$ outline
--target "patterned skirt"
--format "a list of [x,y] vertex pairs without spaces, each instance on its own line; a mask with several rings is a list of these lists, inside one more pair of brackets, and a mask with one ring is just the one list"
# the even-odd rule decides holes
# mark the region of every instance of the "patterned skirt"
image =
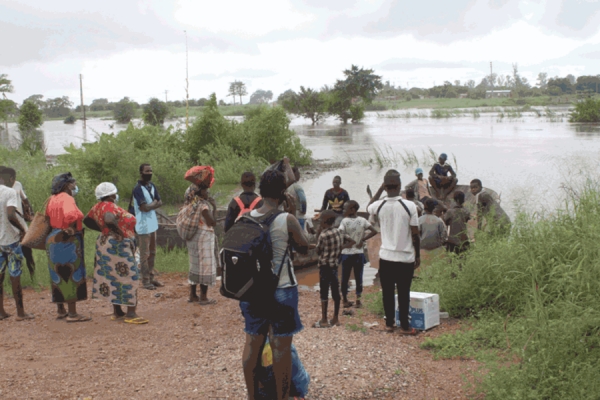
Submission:
[[100,235],[96,242],[96,249],[93,284],[92,298],[99,298],[108,300],[112,305],[137,306],[137,291],[140,279],[140,272],[135,257],[135,246],[132,239],[125,239],[118,241],[111,236]]
[[73,302],[87,300],[86,272],[84,256],[83,239],[83,234],[79,232],[72,236],[64,235],[61,229],[53,229],[48,237],[46,241],[46,248],[51,285],[52,302],[58,303]]
[[194,236],[186,242],[188,250],[190,268],[189,270],[188,283],[192,285],[200,284],[210,286],[214,286],[216,282],[216,270],[217,264],[216,251],[216,244],[214,231],[204,230],[199,228]]

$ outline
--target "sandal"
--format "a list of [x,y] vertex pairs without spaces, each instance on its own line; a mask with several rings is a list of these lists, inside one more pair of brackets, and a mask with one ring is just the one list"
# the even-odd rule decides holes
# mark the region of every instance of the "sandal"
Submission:
[[395,330],[396,329],[392,326],[385,326],[385,328],[384,328],[386,333],[393,333]]
[[145,324],[149,323],[149,320],[146,319],[141,317],[137,317],[133,318],[125,318],[124,321],[125,323],[134,324]]
[[149,283],[151,284],[147,284],[143,286],[144,289],[151,290],[156,290],[156,288],[153,284]]
[[35,319],[35,316],[31,314],[25,314],[23,317],[18,316],[14,319],[17,321],[22,321],[31,320]]
[[314,328],[331,328],[331,324],[330,326],[329,322],[326,324],[322,324],[321,321],[317,321],[314,325]]
[[64,313],[66,314],[58,314],[56,318],[57,320],[61,320],[66,318],[68,317],[68,313]]
[[68,323],[83,322],[91,321],[92,319],[91,317],[87,317],[82,315],[77,314],[76,316],[69,316],[66,318],[66,322]]
[[121,316],[111,315],[110,320],[113,321],[118,321],[124,318],[126,316],[124,315]]
[[203,305],[212,305],[217,303],[217,300],[213,299],[208,299],[206,300],[202,300],[198,301],[198,304]]
[[353,302],[349,301],[345,302],[344,301],[343,308],[349,308],[353,306],[354,304]]
[[397,330],[399,334],[404,335],[414,336],[418,334],[418,331],[414,328],[408,329],[410,330],[405,330],[401,328]]
[[166,286],[162,283],[158,281],[155,280],[150,283],[156,287],[162,287]]

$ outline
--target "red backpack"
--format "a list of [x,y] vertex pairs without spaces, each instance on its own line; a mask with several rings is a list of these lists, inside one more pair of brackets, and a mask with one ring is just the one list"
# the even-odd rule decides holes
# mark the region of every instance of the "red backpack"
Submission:
[[262,197],[258,196],[257,198],[253,200],[251,204],[246,208],[242,201],[240,197],[239,196],[234,198],[234,199],[239,207],[240,208],[240,212],[235,221],[237,221],[245,214],[253,210],[262,199]]

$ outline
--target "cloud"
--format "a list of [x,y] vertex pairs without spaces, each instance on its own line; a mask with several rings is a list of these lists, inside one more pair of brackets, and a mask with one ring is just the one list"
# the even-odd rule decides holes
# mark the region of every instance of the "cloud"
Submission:
[[598,50],[596,51],[589,52],[587,53],[581,54],[581,58],[582,57],[586,59],[600,59],[600,50]]
[[464,66],[460,63],[453,62],[433,61],[417,59],[389,59],[373,67],[377,70],[390,71],[411,71],[419,69],[428,68],[463,68]]
[[229,72],[229,71],[218,74],[210,73],[197,74],[190,78],[192,80],[210,80],[217,79],[225,77],[229,77],[238,79],[245,78],[266,78],[276,76],[277,74],[276,72],[268,70],[254,69],[240,69]]

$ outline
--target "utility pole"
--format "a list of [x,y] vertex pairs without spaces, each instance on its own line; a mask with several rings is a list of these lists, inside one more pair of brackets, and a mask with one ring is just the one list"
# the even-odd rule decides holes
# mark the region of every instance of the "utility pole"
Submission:
[[184,29],[186,44],[186,130],[188,129],[189,123],[189,90],[188,69],[188,46],[187,33]]
[[490,81],[492,88],[491,94],[491,98],[495,97],[494,96],[494,91],[493,76],[492,63],[490,60]]
[[169,103],[168,102],[167,96],[168,90],[165,90],[165,103]]
[[86,129],[86,116],[84,102],[83,96],[82,81],[82,75],[81,73],[79,77],[80,79],[80,88],[81,106],[83,114],[83,128]]

